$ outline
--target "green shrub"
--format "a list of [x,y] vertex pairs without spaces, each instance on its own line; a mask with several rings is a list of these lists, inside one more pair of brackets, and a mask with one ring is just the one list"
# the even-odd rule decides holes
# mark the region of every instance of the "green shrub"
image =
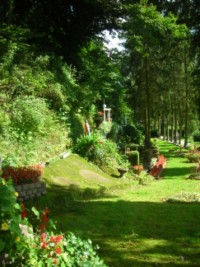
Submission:
[[189,179],[191,179],[200,180],[200,173],[199,172],[195,172],[195,173],[190,174],[188,178]]
[[9,253],[11,249],[15,248],[17,238],[21,235],[21,231],[19,227],[20,221],[21,223],[21,218],[19,213],[20,209],[20,205],[18,204],[17,203],[17,196],[11,180],[7,181],[0,177],[0,254],[4,252]]
[[139,180],[139,184],[143,185],[147,185],[151,183],[155,180],[155,178],[147,173],[145,172],[147,171],[143,171],[140,173]]
[[79,140],[84,133],[84,117],[80,114],[73,114],[75,113],[71,114],[69,121],[70,124],[71,134],[70,136],[73,141],[74,144],[76,144],[77,140]]
[[105,139],[100,135],[95,133],[93,133],[90,135],[82,136],[74,147],[73,152],[78,154],[86,158],[90,161],[94,163],[100,168],[104,171],[110,174],[114,169],[117,170],[118,166],[121,166],[126,164],[125,160],[122,158],[118,151],[117,146],[115,143],[109,140]]
[[[99,257],[96,252],[98,248],[94,246],[90,240],[83,240],[71,233],[65,236],[62,232],[58,234],[47,230],[51,225],[55,228],[53,221],[49,220],[49,211],[46,206],[45,211],[41,212],[32,206],[31,212],[27,210],[23,203],[21,206],[17,203],[16,194],[11,180],[6,181],[0,177],[0,254],[8,253],[9,266],[27,267],[34,266],[46,267],[59,266],[63,266],[70,267],[74,266],[81,267],[87,266],[106,267],[103,261]],[[5,262],[0,262],[1,266],[5,266]]]
[[179,202],[187,203],[194,202],[200,202],[200,194],[195,192],[191,193],[192,192],[181,192],[179,193],[169,197],[166,201],[166,202],[170,202],[174,203]]
[[200,142],[200,131],[198,130],[197,130],[193,132],[193,140],[196,142]]
[[121,125],[114,123],[112,123],[112,127],[110,132],[108,136],[113,140],[119,144],[120,146],[124,146],[124,143],[128,144],[131,143],[140,144],[143,142],[144,138],[141,131],[134,125]]
[[59,110],[62,106],[63,108],[65,98],[63,94],[61,89],[61,85],[58,83],[54,84],[53,84],[43,90],[41,94],[42,97],[48,100],[48,104],[49,103],[51,108],[57,110]]
[[46,231],[41,234],[35,233],[29,225],[29,235],[23,241],[18,244],[16,251],[11,254],[12,258],[13,264],[12,266],[25,267],[35,266],[46,267],[58,266],[63,267],[70,267],[74,266],[81,267],[106,267],[103,261],[97,254],[98,246],[93,246],[91,240],[83,240],[72,233],[69,233],[66,237],[63,233],[57,234],[50,232]]
[[188,162],[194,163],[192,162],[197,163],[200,161],[200,153],[187,153],[186,155],[185,153],[185,157],[190,161]]
[[92,156],[94,152],[96,146],[97,148],[102,140],[102,138],[100,135],[92,133],[91,135],[82,135],[82,137],[78,139],[76,144],[75,144],[73,148],[73,152],[78,154],[83,157],[87,158],[90,160],[92,160]]
[[136,144],[139,144],[143,142],[144,138],[140,130],[134,125],[127,125],[123,126],[121,134],[124,139],[124,140],[126,143],[130,143],[132,142]]
[[133,165],[139,165],[139,152],[137,151],[130,151],[128,155],[128,159],[132,166]]
[[[66,125],[61,125],[57,120],[56,116],[48,108],[44,100],[33,97],[20,97],[11,105],[1,107],[0,114],[5,114],[1,118],[0,150],[2,154],[4,166],[19,166],[30,165],[41,162],[44,162],[64,151],[71,142],[70,138],[68,136],[68,129]],[[10,111],[5,116],[6,108]]]
[[105,121],[101,123],[98,129],[98,131],[99,131],[101,135],[105,136],[105,137],[111,132],[112,124],[111,122],[107,122]]

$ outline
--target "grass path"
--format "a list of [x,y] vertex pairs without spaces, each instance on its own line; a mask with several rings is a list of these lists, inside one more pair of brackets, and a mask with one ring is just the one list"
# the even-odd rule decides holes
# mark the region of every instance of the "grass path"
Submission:
[[[49,188],[49,193],[43,201],[49,206],[52,211],[52,216],[57,220],[59,229],[65,232],[71,231],[83,238],[90,238],[95,243],[100,245],[99,253],[110,267],[149,267],[158,266],[162,267],[195,266],[200,266],[200,204],[196,203],[169,203],[165,201],[168,197],[181,192],[195,192],[200,193],[200,181],[186,179],[189,174],[194,168],[194,164],[187,163],[185,157],[180,157],[173,151],[168,151],[175,148],[172,145],[159,141],[159,145],[160,151],[167,157],[167,163],[163,178],[154,182],[147,186],[142,186],[129,180],[112,178],[100,173],[91,166],[83,161],[79,162],[78,158],[73,159],[73,165],[71,169],[67,167],[70,159],[66,159],[63,171],[62,166],[63,163],[55,163],[51,168],[46,170],[44,177],[48,182]],[[82,169],[88,169],[90,174],[90,179],[86,179],[85,170],[83,176],[80,175]],[[95,172],[99,175],[95,181]]]

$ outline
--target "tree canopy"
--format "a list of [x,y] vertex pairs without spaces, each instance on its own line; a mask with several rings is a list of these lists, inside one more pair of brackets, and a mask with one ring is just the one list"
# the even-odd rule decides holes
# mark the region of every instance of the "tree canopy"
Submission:
[[[200,51],[197,43],[199,36],[199,14],[196,1],[164,1],[96,0],[59,0],[54,2],[27,0],[11,0],[1,2],[0,9],[0,78],[1,126],[2,150],[6,151],[5,146],[9,141],[6,136],[11,136],[20,144],[27,145],[27,140],[35,140],[45,136],[44,126],[36,126],[35,130],[25,131],[30,123],[29,119],[23,121],[21,128],[11,124],[17,113],[19,117],[18,125],[24,111],[31,111],[26,117],[31,119],[34,113],[28,106],[32,102],[42,112],[36,113],[36,119],[39,113],[44,117],[52,115],[52,129],[57,125],[63,130],[67,132],[66,138],[71,137],[75,143],[77,137],[81,135],[83,122],[87,117],[95,128],[95,118],[102,109],[103,103],[107,103],[112,110],[113,121],[122,125],[125,121],[133,127],[138,127],[145,136],[145,143],[149,143],[153,130],[169,139],[176,140],[179,132],[179,137],[184,136],[187,144],[188,134],[192,133],[199,124],[197,111],[200,97],[198,87],[200,83],[199,76]],[[101,33],[105,30],[111,31],[116,29],[125,40],[124,51],[106,49]],[[47,138],[53,140],[53,130]],[[46,152],[47,157],[55,152],[49,152],[48,148]],[[63,139],[58,136],[54,139],[58,141]],[[70,138],[65,141],[70,146]]]

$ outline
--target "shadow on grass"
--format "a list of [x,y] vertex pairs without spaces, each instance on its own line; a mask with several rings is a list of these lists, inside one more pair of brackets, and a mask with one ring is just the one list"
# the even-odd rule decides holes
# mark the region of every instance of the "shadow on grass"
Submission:
[[165,179],[170,179],[174,177],[176,178],[180,176],[185,177],[187,173],[188,175],[192,173],[193,173],[195,169],[194,166],[189,166],[187,167],[182,167],[168,168],[166,167],[163,172],[163,175]]
[[48,189],[48,193],[45,197],[51,212],[51,217],[57,221],[57,227],[59,231],[68,232],[72,232],[84,239],[91,239],[95,244],[100,244],[100,249],[98,253],[110,267],[149,267],[158,266],[162,267],[195,266],[200,266],[200,260],[199,256],[200,250],[199,240],[200,228],[200,204],[163,203],[145,202],[118,201],[102,189],[102,194],[98,190],[90,192],[85,191],[77,187],[65,188],[61,186],[54,186]]
[[[198,257],[199,249],[196,242],[192,243],[192,239],[200,233],[200,227],[199,223],[200,217],[200,205],[195,204],[175,204],[163,203],[131,202],[124,201],[112,202],[104,201],[102,202],[95,202],[79,203],[82,214],[79,219],[77,216],[77,221],[73,220],[73,225],[70,230],[80,235],[84,238],[90,238],[95,240],[103,250],[101,251],[103,258],[105,257],[110,266],[120,267],[127,266],[181,266],[183,257],[187,261],[183,266],[200,266],[200,261]],[[67,222],[61,224],[64,231],[68,231],[68,216],[66,216]],[[186,246],[191,248],[185,251]]]
[[94,200],[100,198],[114,198],[115,196],[108,193],[108,189],[100,184],[98,188],[93,188],[89,187],[85,188],[80,188],[79,186],[72,184],[68,186],[64,186],[56,184],[48,184],[47,193],[48,194],[40,198],[34,198],[25,204],[29,207],[35,206],[39,208],[40,209],[42,209],[47,206],[51,209],[53,214],[58,212],[62,213],[64,211],[73,211],[80,210],[79,207],[79,202],[81,202],[89,200]]

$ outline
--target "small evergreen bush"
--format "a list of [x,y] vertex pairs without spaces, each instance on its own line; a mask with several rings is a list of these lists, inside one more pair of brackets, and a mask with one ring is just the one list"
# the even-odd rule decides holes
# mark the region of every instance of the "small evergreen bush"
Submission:
[[128,155],[129,163],[130,161],[131,165],[139,165],[139,152],[137,151],[130,151]]

